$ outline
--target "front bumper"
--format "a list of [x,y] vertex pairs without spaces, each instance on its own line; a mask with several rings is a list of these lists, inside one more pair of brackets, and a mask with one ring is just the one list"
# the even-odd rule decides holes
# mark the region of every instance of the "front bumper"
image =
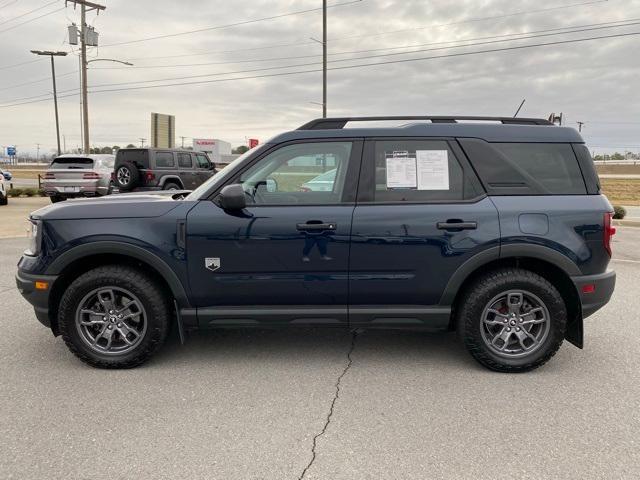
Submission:
[[[54,283],[59,276],[53,275],[32,275],[18,270],[15,278],[18,289],[22,295],[34,308],[37,319],[44,325],[49,328],[52,326],[49,311],[49,297]],[[48,286],[45,290],[36,289],[35,282],[47,282]]]
[[610,270],[601,274],[571,277],[576,287],[582,306],[582,317],[585,318],[591,315],[608,303],[613,293],[615,287],[616,275],[615,271]]

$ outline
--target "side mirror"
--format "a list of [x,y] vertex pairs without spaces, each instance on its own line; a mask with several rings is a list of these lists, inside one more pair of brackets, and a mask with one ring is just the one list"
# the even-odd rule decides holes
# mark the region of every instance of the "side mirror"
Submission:
[[224,187],[221,191],[218,197],[218,200],[220,207],[226,210],[234,211],[243,210],[246,206],[246,199],[243,187],[239,184],[232,184]]

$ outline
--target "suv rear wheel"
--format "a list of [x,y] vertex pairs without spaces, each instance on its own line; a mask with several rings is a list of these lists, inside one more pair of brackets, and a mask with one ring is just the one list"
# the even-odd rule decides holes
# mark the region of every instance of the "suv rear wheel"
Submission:
[[457,322],[458,333],[467,349],[478,362],[493,370],[504,372],[520,372],[532,370],[546,363],[557,351],[562,343],[566,328],[567,314],[565,304],[558,290],[544,278],[530,271],[519,269],[501,269],[485,275],[474,282],[461,298],[461,303],[458,307]]
[[117,185],[120,190],[124,191],[128,191],[133,189],[138,183],[140,179],[140,174],[138,169],[133,163],[129,162],[124,162],[116,169],[115,174],[115,180]]
[[104,368],[130,368],[141,364],[150,358],[166,340],[170,321],[170,308],[166,300],[166,296],[153,280],[141,272],[129,267],[112,265],[101,267],[91,270],[78,277],[67,289],[61,299],[58,316],[59,328],[65,342],[70,350],[83,361],[95,367]]
[[163,190],[181,190],[182,188],[177,183],[170,181],[168,182],[166,182],[163,187]]

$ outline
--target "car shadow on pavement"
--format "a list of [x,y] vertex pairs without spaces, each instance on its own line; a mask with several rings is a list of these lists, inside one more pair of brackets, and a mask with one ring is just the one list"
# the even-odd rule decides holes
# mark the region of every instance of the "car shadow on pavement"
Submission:
[[[177,333],[172,334],[167,343],[149,363],[149,367],[167,367],[173,363],[194,362],[215,365],[216,361],[245,361],[251,358],[272,362],[323,361],[340,359],[347,354],[352,338],[352,331],[344,329],[297,328],[293,329],[222,329],[187,332],[184,346],[180,344]],[[477,368],[483,370],[463,349],[453,332],[439,332],[435,333],[416,330],[393,330],[371,329],[358,331],[353,356],[355,361],[408,363],[451,368]]]

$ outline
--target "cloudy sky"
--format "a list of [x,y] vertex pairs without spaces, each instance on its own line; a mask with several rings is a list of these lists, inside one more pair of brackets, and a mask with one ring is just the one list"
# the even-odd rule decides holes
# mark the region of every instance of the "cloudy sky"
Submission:
[[[395,115],[513,115],[523,97],[527,99],[520,116],[546,117],[552,112],[563,112],[567,126],[585,121],[583,135],[595,151],[640,150],[640,35],[627,35],[640,32],[640,0],[329,0],[328,21],[329,55],[328,110],[330,116]],[[90,12],[88,21],[100,34],[100,47],[90,49],[89,58],[108,58],[131,61],[133,67],[106,62],[92,62],[89,70],[91,145],[125,145],[150,136],[150,111],[176,115],[176,135],[188,137],[212,137],[228,140],[235,146],[245,143],[247,136],[263,140],[321,115],[322,84],[321,79],[321,46],[322,24],[321,0],[135,0],[102,0],[107,9],[98,16]],[[17,145],[19,150],[49,152],[56,146],[49,63],[28,53],[32,49],[67,50],[71,55],[56,60],[61,128],[68,149],[80,145],[79,87],[77,50],[66,39],[66,26],[79,20],[79,11],[59,0],[0,0],[0,145]],[[513,48],[548,43],[556,44],[527,48]]]

